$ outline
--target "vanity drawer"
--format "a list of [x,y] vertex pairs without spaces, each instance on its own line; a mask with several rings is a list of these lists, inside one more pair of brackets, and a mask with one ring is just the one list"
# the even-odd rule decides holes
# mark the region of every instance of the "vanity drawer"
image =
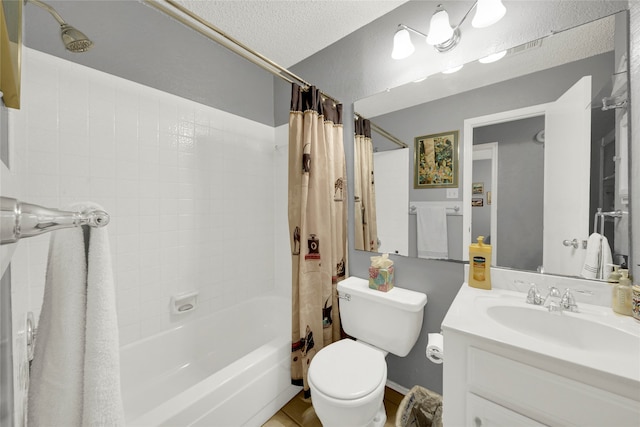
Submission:
[[640,419],[640,406],[638,402],[526,364],[472,347],[468,348],[468,391],[483,397],[518,413],[549,425],[580,426],[590,425],[629,426],[637,426]]
[[475,427],[490,427],[507,426],[530,427],[544,427],[544,424],[523,416],[513,411],[482,398],[472,393],[467,393],[466,402],[466,411],[467,417],[466,426]]

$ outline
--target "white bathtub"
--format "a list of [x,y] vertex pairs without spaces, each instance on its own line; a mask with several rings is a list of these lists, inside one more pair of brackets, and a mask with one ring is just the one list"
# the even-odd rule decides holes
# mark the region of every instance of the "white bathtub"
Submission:
[[290,384],[291,339],[290,334],[290,301],[284,298],[270,296],[257,298],[208,316],[190,321],[173,329],[121,348],[121,380],[127,426],[260,426],[301,389]]

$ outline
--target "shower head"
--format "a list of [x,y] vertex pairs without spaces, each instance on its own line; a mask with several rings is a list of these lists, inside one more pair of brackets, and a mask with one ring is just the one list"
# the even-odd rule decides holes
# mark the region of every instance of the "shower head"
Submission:
[[93,46],[93,42],[83,33],[74,27],[66,23],[61,25],[61,37],[64,44],[67,50],[71,52],[79,53],[88,51]]
[[25,0],[25,3],[28,2],[38,6],[49,12],[56,20],[60,25],[61,37],[66,49],[75,53],[86,52],[93,46],[93,42],[83,33],[67,23],[53,7],[39,0]]

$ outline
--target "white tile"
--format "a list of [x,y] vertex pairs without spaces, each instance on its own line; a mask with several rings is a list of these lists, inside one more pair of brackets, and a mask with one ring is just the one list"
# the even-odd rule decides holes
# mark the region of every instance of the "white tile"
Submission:
[[99,157],[91,155],[89,160],[90,168],[90,176],[92,177],[109,178],[114,180],[116,175],[116,163],[115,158],[107,158]]
[[58,145],[58,136],[57,132],[47,129],[40,128],[32,125],[29,125],[27,132],[27,140],[29,152],[36,151],[40,151],[50,153],[58,153],[59,148]]
[[132,324],[128,325],[119,327],[119,341],[120,347],[137,341],[140,339],[140,324]]
[[84,156],[73,154],[65,154],[61,153],[59,158],[60,170],[60,175],[63,176],[90,177],[90,159],[88,156]]

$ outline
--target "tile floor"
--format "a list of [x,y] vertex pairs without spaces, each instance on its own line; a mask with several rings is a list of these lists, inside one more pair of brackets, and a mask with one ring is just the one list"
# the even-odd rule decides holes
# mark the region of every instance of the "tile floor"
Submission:
[[[265,427],[322,427],[310,402],[306,402],[303,398],[302,391],[292,399],[277,413],[262,426]],[[398,407],[404,395],[386,386],[385,391],[384,403],[387,414],[387,421],[384,427],[395,427],[395,419]]]

